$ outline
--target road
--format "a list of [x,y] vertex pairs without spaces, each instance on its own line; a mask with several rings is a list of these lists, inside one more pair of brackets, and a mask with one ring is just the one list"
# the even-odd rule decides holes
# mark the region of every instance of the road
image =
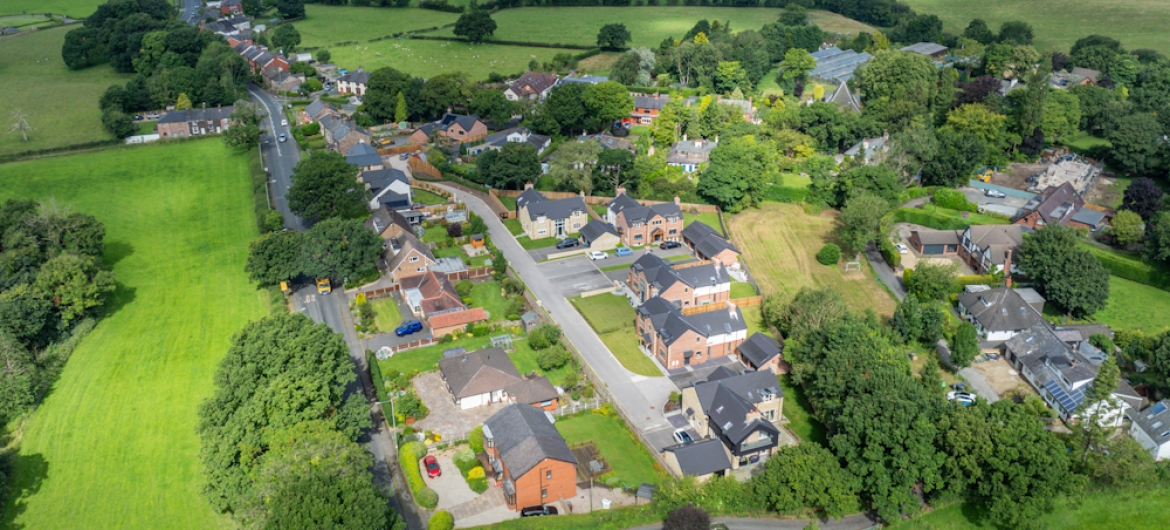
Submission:
[[186,22],[191,25],[197,25],[199,20],[199,12],[202,5],[202,0],[182,0],[182,6],[180,10],[179,20]]
[[[265,133],[261,138],[261,152],[270,176],[270,192],[274,209],[280,211],[285,220],[285,228],[305,232],[309,227],[306,222],[291,212],[286,197],[291,184],[293,169],[301,159],[300,147],[292,140],[291,128],[280,123],[285,119],[281,107],[281,103],[271,95],[252,84],[248,85],[249,94],[266,112],[267,116],[261,123],[261,127]],[[282,143],[277,140],[282,133],[291,140]]]
[[[808,520],[787,520],[714,517],[710,520],[714,523],[722,523],[730,530],[802,530],[812,521]],[[819,528],[826,530],[866,530],[879,527],[877,521],[866,514],[861,514],[845,517],[839,520],[826,519],[817,521]],[[645,525],[630,530],[660,530],[662,525]]]

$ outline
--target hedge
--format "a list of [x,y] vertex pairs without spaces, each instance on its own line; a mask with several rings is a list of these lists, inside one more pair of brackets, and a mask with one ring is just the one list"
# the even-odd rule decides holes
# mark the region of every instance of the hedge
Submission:
[[940,189],[934,193],[934,201],[937,206],[944,208],[960,211],[966,211],[974,213],[978,211],[978,205],[967,199],[966,195],[959,191],[950,189]]
[[[553,43],[547,43],[527,41],[494,40],[483,41],[483,44],[492,44],[544,48],[583,50],[591,50],[597,47],[595,46],[575,44]],[[410,39],[425,40],[450,41],[465,43],[471,42],[466,39],[454,37],[415,35],[410,35]]]
[[923,187],[909,188],[903,191],[900,196],[900,202],[903,203],[919,198],[932,195],[941,188],[934,186],[929,186],[927,187]]
[[480,453],[484,452],[484,444],[483,425],[474,428],[470,433],[468,437],[470,447],[474,453]]
[[807,198],[810,191],[806,188],[792,188],[788,187],[771,185],[765,188],[763,195],[763,200],[784,203],[799,203],[804,202]]
[[1097,248],[1090,245],[1081,246],[1095,256],[1102,265],[1114,276],[1164,290],[1170,291],[1170,275],[1147,263],[1106,250]]
[[385,402],[389,400],[386,390],[383,376],[377,358],[373,351],[367,349],[366,358],[370,376],[379,401]]
[[416,441],[403,444],[400,449],[399,459],[406,477],[408,485],[417,503],[424,508],[433,509],[438,503],[438,494],[426,485],[422,477],[418,462],[427,454],[427,447],[421,442]]
[[434,513],[428,522],[427,530],[452,530],[454,527],[454,518],[450,513],[444,510],[439,510]]
[[885,260],[891,267],[895,268],[901,265],[901,254],[893,243],[887,238],[882,238],[882,239],[879,245],[879,250]]

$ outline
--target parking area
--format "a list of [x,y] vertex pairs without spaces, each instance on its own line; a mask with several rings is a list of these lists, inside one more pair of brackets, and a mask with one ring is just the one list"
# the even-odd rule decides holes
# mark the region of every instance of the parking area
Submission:
[[974,363],[969,368],[980,373],[986,382],[999,397],[1003,397],[1010,392],[1017,391],[1027,393],[1036,393],[1032,388],[1007,361],[1003,356],[998,359]]
[[[551,283],[559,288],[562,295],[566,297],[576,296],[583,291],[591,291],[613,286],[615,281],[624,282],[628,273],[628,266],[647,252],[646,250],[637,250],[632,255],[619,257],[611,251],[606,259],[592,260],[587,255],[583,255],[543,262],[538,261],[537,267]],[[649,251],[665,259],[674,259],[673,263],[685,263],[693,260],[685,247],[666,250],[654,248]],[[603,268],[615,268],[619,269],[602,272]],[[529,251],[530,254],[540,251]]]
[[428,477],[425,467],[420,459],[420,470],[428,486],[432,488],[439,496],[437,509],[449,511],[455,507],[469,502],[481,496],[470,489],[453,460],[453,456],[456,451],[455,447],[440,451],[427,453],[431,456],[435,456],[441,469],[441,476],[433,478]]
[[898,223],[893,227],[896,234],[895,241],[905,245],[907,249],[906,253],[901,254],[901,269],[906,270],[915,270],[920,263],[953,264],[958,267],[957,275],[969,275],[974,274],[973,269],[962,261],[957,255],[943,256],[924,256],[917,253],[913,246],[909,244],[911,232],[918,230],[934,230],[930,228],[910,223]]
[[411,314],[409,306],[403,302],[396,293],[390,297],[398,307],[399,313],[402,317],[401,322],[395,323],[396,326],[408,320],[419,320],[423,326],[422,330],[400,337],[395,334],[393,329],[379,329],[384,332],[368,339],[366,347],[376,352],[383,347],[392,347],[410,343],[415,341],[424,340],[432,337],[432,330],[425,320],[419,319]]
[[470,409],[460,409],[454,402],[438,372],[429,372],[415,377],[413,383],[419,397],[429,410],[428,416],[412,426],[417,430],[423,431],[428,430],[441,434],[442,439],[458,439],[466,436],[471,430],[480,425],[490,416],[504,407],[506,403],[496,403]]

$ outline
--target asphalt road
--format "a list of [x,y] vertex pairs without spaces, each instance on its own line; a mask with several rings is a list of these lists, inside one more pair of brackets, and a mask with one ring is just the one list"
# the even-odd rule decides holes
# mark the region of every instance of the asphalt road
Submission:
[[202,7],[202,0],[182,0],[182,7],[180,11],[179,19],[192,25],[197,25],[199,19],[198,17],[200,8]]
[[[270,192],[274,209],[280,211],[285,220],[285,228],[301,231],[307,230],[310,225],[290,211],[286,197],[291,184],[293,169],[301,159],[300,148],[293,139],[290,127],[281,125],[281,121],[285,119],[279,102],[271,95],[252,84],[248,85],[249,96],[264,109],[267,116],[260,124],[264,133],[261,137],[261,152],[270,176]],[[287,135],[288,141],[281,143],[278,139],[281,134]]]

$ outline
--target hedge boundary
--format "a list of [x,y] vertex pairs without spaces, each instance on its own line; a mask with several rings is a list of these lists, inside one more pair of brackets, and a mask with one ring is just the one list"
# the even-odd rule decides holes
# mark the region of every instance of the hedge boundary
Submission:
[[598,47],[594,45],[566,44],[560,43],[547,43],[527,41],[491,40],[474,43],[466,39],[457,37],[435,36],[419,35],[411,34],[408,38],[418,40],[430,40],[458,42],[472,44],[485,44],[506,45],[528,47],[560,49],[592,50]]
[[427,509],[434,509],[438,502],[438,494],[426,485],[422,477],[418,462],[426,455],[427,449],[423,443],[415,441],[403,444],[399,451],[399,458],[410,489],[416,502],[421,506]]

